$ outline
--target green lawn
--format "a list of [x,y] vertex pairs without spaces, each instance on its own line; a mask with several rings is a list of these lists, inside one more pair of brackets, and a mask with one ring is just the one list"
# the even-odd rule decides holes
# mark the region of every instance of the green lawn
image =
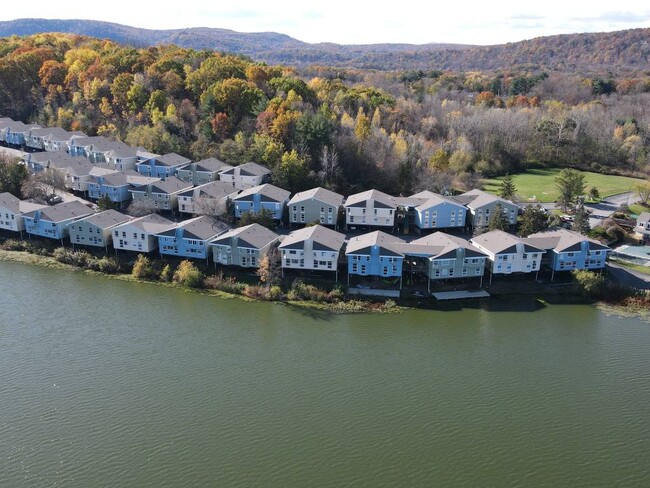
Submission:
[[[523,173],[512,175],[517,194],[522,200],[538,201],[543,203],[554,202],[558,197],[558,192],[554,179],[562,169],[554,168],[552,169],[533,169]],[[582,172],[585,174],[586,188],[587,193],[592,186],[598,188],[601,197],[605,197],[634,190],[634,186],[643,180],[633,178],[600,174],[591,172]],[[485,190],[497,194],[502,177],[493,179],[487,179],[485,185]]]
[[630,204],[629,207],[632,214],[637,216],[644,212],[650,212],[650,207],[648,206],[644,206],[639,203],[635,203],[637,204]]

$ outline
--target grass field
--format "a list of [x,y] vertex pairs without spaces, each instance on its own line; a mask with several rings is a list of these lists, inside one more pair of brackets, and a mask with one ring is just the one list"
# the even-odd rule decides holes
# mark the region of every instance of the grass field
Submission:
[[640,214],[644,212],[650,212],[650,207],[641,205],[640,203],[636,203],[638,204],[633,204],[629,205],[629,206],[631,213],[638,216]]
[[[512,175],[517,194],[522,200],[538,201],[542,203],[554,202],[558,197],[558,191],[555,185],[555,178],[562,169],[556,168],[535,169],[522,173]],[[598,188],[601,198],[629,191],[634,191],[634,186],[643,180],[633,178],[589,172],[582,172],[585,174],[586,188],[587,193],[592,186]],[[501,177],[493,179],[486,179],[485,190],[494,194],[498,193]]]

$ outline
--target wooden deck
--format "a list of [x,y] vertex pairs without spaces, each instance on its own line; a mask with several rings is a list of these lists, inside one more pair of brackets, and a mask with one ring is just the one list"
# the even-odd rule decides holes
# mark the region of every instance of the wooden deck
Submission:
[[456,291],[442,292],[432,293],[432,295],[435,299],[440,301],[449,300],[467,299],[482,298],[489,298],[490,296],[488,292],[484,290],[470,290],[466,291]]

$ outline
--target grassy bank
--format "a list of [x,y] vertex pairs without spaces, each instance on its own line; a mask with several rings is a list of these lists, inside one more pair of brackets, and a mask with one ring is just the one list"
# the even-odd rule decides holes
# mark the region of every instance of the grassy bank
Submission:
[[[542,203],[548,203],[556,201],[560,195],[554,181],[561,170],[560,168],[545,168],[543,169],[532,169],[524,173],[512,175],[517,194],[522,200],[535,200]],[[598,188],[601,198],[634,190],[634,186],[643,180],[627,177],[588,172],[584,172],[587,191],[592,187]],[[497,194],[503,177],[485,180],[485,191]]]

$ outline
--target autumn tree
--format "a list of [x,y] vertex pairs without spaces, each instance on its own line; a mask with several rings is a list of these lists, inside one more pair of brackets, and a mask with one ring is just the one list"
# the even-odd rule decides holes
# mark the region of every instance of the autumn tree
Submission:
[[279,166],[275,168],[273,175],[274,182],[279,186],[292,192],[301,191],[310,187],[309,170],[306,160],[298,154],[295,149],[290,152],[285,152],[282,156]]
[[30,198],[39,203],[44,204],[49,203],[52,195],[56,194],[57,191],[62,192],[66,192],[65,178],[62,172],[48,169],[35,174],[23,180],[21,187],[21,193],[26,198]]
[[257,274],[261,282],[265,284],[268,290],[272,286],[278,284],[280,280],[282,268],[281,267],[281,258],[280,253],[277,247],[272,246],[268,251],[264,257],[260,260]]

